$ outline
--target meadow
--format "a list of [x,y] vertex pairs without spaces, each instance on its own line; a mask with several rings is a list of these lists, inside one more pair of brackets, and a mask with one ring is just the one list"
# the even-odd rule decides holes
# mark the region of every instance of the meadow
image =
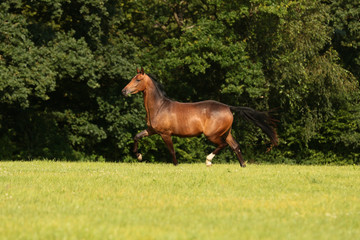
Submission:
[[172,164],[66,162],[33,161],[29,162],[0,162],[0,239],[7,239],[343,239],[357,239],[360,235],[360,166],[308,166],[286,165],[259,165],[251,164],[243,169],[237,164],[215,164],[211,167],[207,167],[203,164],[181,164],[175,168]]

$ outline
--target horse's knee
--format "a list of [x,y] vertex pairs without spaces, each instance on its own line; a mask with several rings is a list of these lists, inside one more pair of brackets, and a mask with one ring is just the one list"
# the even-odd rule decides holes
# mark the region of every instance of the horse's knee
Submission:
[[133,137],[134,142],[135,141],[138,141],[140,138],[140,133],[139,133],[137,134]]
[[141,137],[142,139],[142,134],[140,133],[139,133],[135,135],[133,139],[134,141],[138,141]]
[[135,135],[135,137],[133,139],[135,142],[142,138],[142,137],[149,136],[149,132],[146,130],[143,131]]

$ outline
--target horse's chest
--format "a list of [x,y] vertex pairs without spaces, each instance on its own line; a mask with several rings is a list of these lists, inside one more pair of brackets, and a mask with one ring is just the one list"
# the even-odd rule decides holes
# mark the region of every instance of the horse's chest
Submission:
[[163,132],[167,132],[172,129],[172,125],[173,125],[171,120],[169,117],[169,116],[164,115],[159,115],[153,118],[147,118],[147,125],[151,127],[155,130],[160,133]]

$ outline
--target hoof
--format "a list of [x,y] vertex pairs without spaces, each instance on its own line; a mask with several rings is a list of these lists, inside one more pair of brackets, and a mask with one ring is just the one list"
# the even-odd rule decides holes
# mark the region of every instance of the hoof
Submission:
[[138,153],[137,155],[137,159],[138,161],[142,161],[142,154]]
[[246,167],[246,163],[240,165],[242,166],[240,167],[245,168]]
[[211,167],[212,165],[211,161],[207,160],[206,161],[206,165],[207,167]]

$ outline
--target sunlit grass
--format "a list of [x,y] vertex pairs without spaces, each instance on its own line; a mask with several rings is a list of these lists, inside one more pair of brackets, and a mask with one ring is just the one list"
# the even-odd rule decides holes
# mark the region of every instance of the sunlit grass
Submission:
[[356,239],[360,234],[360,166],[297,166],[275,165],[250,165],[243,170],[238,164],[222,165],[213,165],[210,169],[203,164],[183,164],[176,167],[170,164],[146,164],[88,163],[84,162],[78,163],[36,161],[32,162],[0,162],[0,239]]

